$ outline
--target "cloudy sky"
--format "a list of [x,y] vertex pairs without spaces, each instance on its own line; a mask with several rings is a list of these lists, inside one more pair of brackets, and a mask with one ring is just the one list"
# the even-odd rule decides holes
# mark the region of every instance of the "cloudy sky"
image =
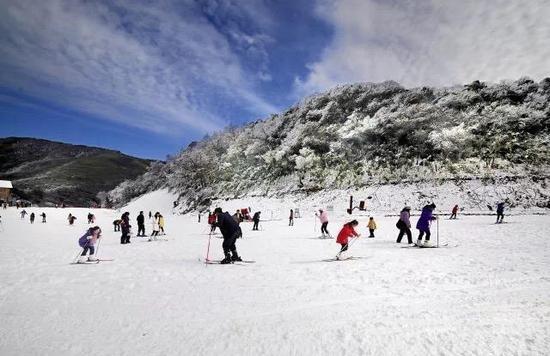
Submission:
[[495,82],[527,76],[539,80],[550,75],[550,2],[545,0],[409,1],[387,0],[110,0],[0,0],[0,136],[30,136],[112,148],[134,155],[150,158],[165,158],[165,154],[174,154],[190,142],[229,125],[240,125],[283,110],[304,96],[344,83],[395,80],[408,87],[424,85],[447,86],[478,80]]

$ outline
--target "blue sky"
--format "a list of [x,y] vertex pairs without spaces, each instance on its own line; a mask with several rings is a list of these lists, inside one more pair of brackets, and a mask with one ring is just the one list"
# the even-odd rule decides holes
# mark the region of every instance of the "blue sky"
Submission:
[[327,89],[338,84],[365,81],[396,80],[407,86],[429,85],[448,86],[478,79],[492,82],[529,76],[538,81],[549,74],[550,43],[549,4],[543,0],[525,2],[517,0],[465,1],[300,0],[290,1],[264,0],[113,0],[109,1],[57,0],[0,0],[0,136],[28,136],[117,149],[125,153],[142,157],[164,159],[167,154],[174,154],[191,142],[230,125],[239,125],[280,112],[304,96]]

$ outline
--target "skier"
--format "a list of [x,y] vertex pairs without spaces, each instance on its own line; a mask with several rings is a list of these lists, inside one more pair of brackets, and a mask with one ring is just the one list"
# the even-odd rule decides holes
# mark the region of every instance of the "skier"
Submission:
[[30,223],[33,224],[35,219],[35,215],[33,211],[30,215]]
[[145,236],[145,227],[144,220],[145,218],[142,210],[140,212],[136,220],[137,220],[138,228],[137,236]]
[[337,260],[342,260],[347,258],[341,254],[348,250],[348,238],[353,236],[357,237],[361,236],[353,229],[359,224],[357,220],[352,220],[344,225],[339,233],[335,242],[341,245],[341,248],[336,257]]
[[46,223],[46,214],[44,212],[40,215],[42,218],[42,223]]
[[95,245],[98,239],[101,238],[101,230],[99,226],[95,226],[88,229],[86,233],[81,237],[78,242],[80,246],[83,250],[77,263],[86,263],[86,255],[88,251],[90,252],[87,261],[97,261],[97,258],[94,256],[95,252]]
[[157,240],[156,236],[157,237],[160,231],[160,227],[159,222],[160,218],[159,217],[160,213],[158,212],[156,212],[153,217],[152,224],[152,229],[153,231],[149,240],[149,241],[156,240]]
[[503,202],[499,202],[497,205],[497,211],[496,209],[497,214],[497,218],[496,223],[501,223],[503,222],[504,214],[504,207],[505,203]]
[[153,218],[152,217],[152,213],[153,212],[149,211],[149,219]]
[[327,229],[328,223],[328,216],[327,212],[322,209],[319,209],[319,214],[315,214],[319,219],[321,223],[321,230],[322,236],[323,238],[328,237],[330,238],[331,236]]
[[404,234],[406,234],[407,235],[408,243],[411,244],[413,243],[412,238],[410,218],[410,212],[411,208],[409,206],[405,206],[400,213],[400,217],[396,225],[396,227],[400,230],[396,243],[400,243]]
[[419,246],[422,246],[422,239],[425,233],[426,236],[424,245],[429,247],[429,242],[431,234],[430,229],[430,223],[437,218],[433,216],[433,210],[435,209],[436,205],[433,203],[423,207],[420,217],[415,227],[419,230],[419,236],[416,244]]
[[457,218],[457,214],[459,207],[458,209],[458,205],[455,205],[452,210],[452,211],[451,215],[449,219],[455,219]]
[[294,224],[294,213],[293,209],[290,209],[289,222],[289,226],[293,226]]
[[165,223],[163,215],[159,213],[158,216],[158,221],[160,233],[161,231],[163,235],[166,235],[164,229],[164,225]]
[[20,213],[21,219],[24,219],[27,214],[26,210],[23,209]]
[[212,213],[212,215],[209,211],[207,221],[208,223],[211,227],[210,233],[212,233],[215,231],[216,227],[216,215]]
[[121,230],[121,244],[126,244],[130,243],[130,230],[131,226],[129,222],[129,212],[124,212],[126,213],[123,213],[120,220],[121,220],[120,224]]
[[253,215],[253,219],[252,219],[254,224],[252,230],[258,230],[258,225],[260,220],[260,216],[261,212],[259,211]]
[[78,219],[70,213],[68,216],[69,225],[73,225],[75,220]]
[[238,224],[242,221],[241,218],[241,214],[239,210],[236,210],[236,213],[232,216],[236,223]]
[[198,216],[198,223],[200,223],[201,218],[201,214],[199,211]]
[[368,237],[370,238],[374,238],[374,232],[377,228],[376,222],[375,222],[373,217],[370,217],[367,226],[369,230],[370,233]]
[[121,220],[119,219],[117,219],[113,221],[114,231],[115,232],[120,231]]
[[239,226],[228,212],[223,213],[221,207],[217,207],[214,211],[216,219],[215,225],[218,226],[223,236],[223,242],[222,247],[224,252],[225,258],[219,263],[224,264],[231,263],[235,261],[243,261],[238,255],[237,250],[235,244],[240,232]]
[[88,224],[93,224],[95,220],[95,218],[93,214],[91,213],[90,212],[87,216],[88,222]]

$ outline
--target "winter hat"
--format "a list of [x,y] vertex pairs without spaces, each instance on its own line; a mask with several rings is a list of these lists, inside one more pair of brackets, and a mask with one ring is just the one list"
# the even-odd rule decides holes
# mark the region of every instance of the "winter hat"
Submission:
[[432,203],[430,206],[435,209],[436,207],[435,203]]
[[410,206],[409,206],[405,206],[403,210],[409,210],[410,212],[411,208]]
[[222,213],[222,209],[219,207],[217,207],[216,209],[215,207],[214,214],[221,213]]

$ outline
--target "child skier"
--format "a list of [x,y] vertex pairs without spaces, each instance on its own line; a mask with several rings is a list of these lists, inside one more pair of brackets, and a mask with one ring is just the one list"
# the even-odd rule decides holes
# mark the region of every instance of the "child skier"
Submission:
[[[84,263],[87,261],[97,261],[97,258],[94,256],[95,252],[95,245],[97,241],[101,236],[101,230],[99,226],[95,226],[88,229],[86,233],[81,237],[78,242],[80,246],[83,250],[77,263]],[[89,256],[86,260],[86,255],[88,251],[90,252]]]
[[369,220],[367,227],[368,227],[370,234],[368,237],[370,238],[374,238],[374,232],[377,228],[376,222],[375,222],[373,217],[370,217]]
[[33,224],[35,219],[35,215],[33,211],[30,215],[30,223]]
[[43,211],[41,215],[40,215],[42,218],[42,223],[46,223],[46,215]]
[[341,245],[341,249],[336,256],[336,260],[342,260],[347,258],[341,255],[348,249],[348,238],[353,236],[360,237],[360,235],[353,229],[359,224],[357,220],[352,220],[344,225],[338,235],[336,242]]

